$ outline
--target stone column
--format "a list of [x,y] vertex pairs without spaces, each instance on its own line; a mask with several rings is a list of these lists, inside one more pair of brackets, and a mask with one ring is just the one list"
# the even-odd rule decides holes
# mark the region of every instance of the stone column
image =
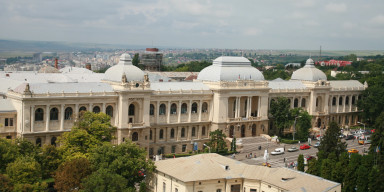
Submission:
[[46,105],[46,126],[45,131],[49,131],[49,127],[50,117],[50,112],[49,108],[50,110],[50,105]]
[[92,108],[93,104],[91,102],[89,105],[89,110],[87,111],[92,112],[93,111]]
[[170,112],[171,114],[170,109],[170,103],[171,105],[170,101],[168,101],[167,110],[166,112],[167,116],[167,123],[170,123]]
[[181,121],[181,103],[182,105],[181,101],[181,99],[178,104],[177,115],[178,113],[178,123],[182,122]]
[[[261,98],[259,95],[258,100],[258,107],[257,114],[258,112],[257,117],[260,117],[261,105]],[[267,105],[269,106],[269,102]]]
[[202,100],[199,101],[198,112],[197,110],[198,116],[198,121],[201,122],[202,112]]
[[190,100],[189,103],[189,107],[187,107],[188,118],[188,122],[191,122],[192,106],[192,100]]
[[294,107],[294,101],[295,97],[292,97],[291,99],[290,108],[293,109]]
[[79,104],[75,104],[75,110],[73,114],[75,117],[74,116],[75,120],[77,120],[79,115],[78,116],[79,110]]
[[340,95],[337,96],[336,107],[336,112],[339,113],[339,110],[340,106],[339,108]]
[[105,113],[106,113],[106,103],[102,103],[102,112]]
[[159,106],[160,106],[159,101],[156,101],[156,108],[155,112],[156,124],[159,124],[159,111],[160,113]]
[[31,130],[30,130],[32,134],[34,132],[34,128],[35,118],[35,107],[33,104],[31,107],[31,113],[30,111],[31,117],[31,121],[30,119],[31,125]]
[[353,95],[350,95],[349,104],[349,112],[353,111],[352,110],[352,99]]
[[345,108],[346,106],[345,105],[346,101],[346,97],[345,95],[343,100],[342,107],[343,105],[342,109],[342,112],[345,112]]
[[253,96],[250,96],[249,99],[249,106],[248,110],[249,112],[248,116],[249,118],[252,114],[252,104]]
[[65,109],[64,108],[65,104],[61,104],[60,117],[60,130],[61,132],[64,128],[64,123],[65,113]]

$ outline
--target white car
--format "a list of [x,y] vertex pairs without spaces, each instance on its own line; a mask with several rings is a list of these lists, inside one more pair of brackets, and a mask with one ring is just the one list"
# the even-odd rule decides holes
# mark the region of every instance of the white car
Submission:
[[290,148],[289,147],[288,152],[294,152],[300,150],[296,147],[294,146]]
[[284,154],[284,148],[278,148],[276,149],[274,150],[276,151],[272,151],[271,154],[272,155],[277,155]]

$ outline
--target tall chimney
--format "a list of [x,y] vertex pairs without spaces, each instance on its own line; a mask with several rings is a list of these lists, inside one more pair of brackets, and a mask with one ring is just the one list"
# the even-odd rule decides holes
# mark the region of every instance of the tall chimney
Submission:
[[55,58],[55,68],[58,69],[58,58]]

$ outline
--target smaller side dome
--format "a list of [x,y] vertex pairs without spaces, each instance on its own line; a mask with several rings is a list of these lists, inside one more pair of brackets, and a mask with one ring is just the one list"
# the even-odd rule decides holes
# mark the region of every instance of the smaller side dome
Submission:
[[297,70],[293,72],[292,77],[291,75],[291,80],[297,80],[310,81],[327,80],[327,78],[324,72],[318,69],[314,66],[314,62],[310,57],[309,60],[308,58],[304,67]]
[[132,59],[130,55],[126,53],[125,53],[120,56],[120,60],[118,64],[108,69],[105,73],[104,80],[109,81],[119,82],[122,80],[122,76],[124,75],[126,76],[126,80],[127,82],[132,81],[143,81],[144,79],[144,73],[141,69],[137,67],[132,64]]

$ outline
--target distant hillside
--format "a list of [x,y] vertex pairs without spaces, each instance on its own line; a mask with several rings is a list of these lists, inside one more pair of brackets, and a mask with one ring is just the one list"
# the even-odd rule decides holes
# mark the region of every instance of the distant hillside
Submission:
[[81,50],[92,49],[96,50],[101,49],[143,49],[147,46],[127,45],[117,45],[105,44],[85,43],[81,43],[59,42],[37,41],[12,40],[0,40],[0,52],[25,51],[23,52],[43,52],[47,51],[52,52],[63,52]]

